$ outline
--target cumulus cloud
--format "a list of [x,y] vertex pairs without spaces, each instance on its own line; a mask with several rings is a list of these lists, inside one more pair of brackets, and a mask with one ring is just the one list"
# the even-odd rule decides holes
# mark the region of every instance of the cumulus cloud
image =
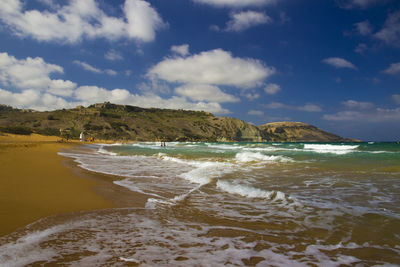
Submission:
[[54,10],[50,11],[46,10],[42,11],[38,10],[25,10],[24,5],[21,0],[0,0],[0,19],[5,24],[17,35],[21,37],[30,37],[39,41],[70,43],[76,43],[85,38],[91,39],[100,38],[104,38],[110,40],[114,40],[123,38],[140,40],[146,42],[153,41],[155,37],[155,32],[166,25],[161,18],[155,9],[151,7],[149,3],[143,0],[125,0],[123,7],[124,17],[120,18],[108,16],[103,10],[101,10],[95,0],[84,0],[86,1],[72,0],[68,4],[63,6],[53,5]]
[[383,73],[394,75],[399,75],[400,73],[400,62],[396,63],[394,63],[390,65],[387,69],[383,70]]
[[55,95],[67,97],[72,95],[74,90],[77,86],[77,84],[68,80],[62,80],[58,79],[60,80],[51,80],[51,82],[47,91],[47,92],[52,94]]
[[166,99],[162,98],[156,94],[150,93],[142,95],[130,93],[128,90],[124,89],[107,90],[107,89],[95,86],[81,86],[76,90],[75,95],[76,99],[88,103],[108,101],[119,104],[125,104],[143,107],[168,108],[172,109],[201,110],[211,112],[215,114],[229,114],[230,111],[221,107],[219,103],[213,102],[194,102],[188,101],[186,97],[173,96],[173,97]]
[[356,66],[347,60],[342,58],[336,57],[330,57],[332,58],[327,58],[322,60],[322,62],[332,66],[336,68],[344,68],[357,69]]
[[264,112],[259,110],[250,110],[248,113],[248,115],[263,116],[264,116]]
[[400,11],[399,11],[389,14],[386,20],[382,29],[374,34],[374,37],[380,40],[385,42],[386,44],[398,47],[400,47]]
[[79,86],[75,83],[67,80],[57,79],[51,79],[50,74],[63,74],[63,68],[57,65],[47,63],[41,58],[34,58],[18,59],[5,53],[0,53],[0,85],[13,89],[0,89],[0,103],[9,105],[20,108],[29,108],[37,110],[51,110],[63,108],[70,108],[80,105],[87,105],[99,102],[110,101],[119,104],[123,104],[134,105],[144,107],[151,107],[192,110],[202,110],[218,114],[229,114],[230,111],[220,106],[219,102],[235,102],[240,100],[233,96],[223,92],[218,88],[208,88],[204,85],[199,86],[204,89],[202,93],[194,92],[196,95],[190,94],[189,86],[184,90],[180,91],[181,95],[168,98],[163,98],[157,95],[153,92],[148,91],[141,94],[134,94],[125,89],[118,89],[110,90],[95,86]]
[[184,45],[179,45],[173,46],[171,47],[171,51],[181,56],[185,56],[189,54],[189,45],[187,44],[182,44]]
[[14,107],[21,108],[26,108],[33,109],[41,111],[46,110],[51,110],[63,108],[71,108],[81,103],[75,102],[69,102],[62,98],[48,93],[43,93],[39,91],[31,89],[25,90],[20,93],[13,92],[2,89],[0,89],[0,103],[10,105]]
[[77,60],[74,60],[73,63],[79,66],[85,70],[91,72],[98,74],[107,74],[111,76],[113,76],[117,75],[117,72],[113,70],[109,69],[107,69],[103,70],[95,67],[85,62]]
[[221,89],[216,86],[204,84],[188,84],[175,88],[175,93],[181,96],[184,96],[192,100],[197,101],[204,101],[220,103],[229,102],[238,102],[241,100],[236,97],[232,95],[222,92]]
[[260,6],[272,4],[273,4],[279,1],[277,0],[191,0],[198,3],[207,4],[216,7],[229,7],[240,8],[250,6]]
[[277,102],[272,102],[263,106],[269,109],[285,109],[302,111],[309,112],[321,112],[322,110],[320,106],[310,103],[308,103],[303,106],[298,106],[288,105],[283,103]]
[[41,57],[32,58],[28,57],[28,58],[19,60],[12,56],[8,55],[8,53],[0,53],[0,82],[3,86],[12,87],[19,90],[32,89],[39,91],[46,91],[56,95],[67,96],[71,95],[74,88],[76,88],[76,84],[70,81],[49,78],[51,74],[63,74],[63,67],[53,64],[46,63]]
[[180,57],[176,58],[167,58],[155,65],[149,70],[147,75],[170,82],[178,83],[199,84],[226,85],[240,87],[253,87],[259,84],[268,77],[275,73],[275,68],[267,66],[258,60],[247,58],[240,58],[234,57],[228,52],[221,49],[217,49],[208,51],[185,58]]
[[122,60],[123,58],[123,57],[120,52],[117,51],[113,49],[109,50],[104,56],[107,60],[113,61]]
[[238,12],[232,13],[230,15],[231,19],[227,23],[225,30],[225,31],[232,32],[240,32],[248,29],[255,26],[264,24],[268,24],[272,22],[272,20],[269,16],[262,12],[254,11],[240,11],[242,12]]
[[278,84],[271,83],[267,84],[264,90],[267,94],[273,95],[280,91],[281,89],[281,88]]

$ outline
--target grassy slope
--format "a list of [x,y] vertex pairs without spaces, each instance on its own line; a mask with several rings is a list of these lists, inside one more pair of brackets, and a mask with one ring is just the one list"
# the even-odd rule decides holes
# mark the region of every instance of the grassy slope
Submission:
[[210,113],[199,111],[190,111],[166,109],[148,109],[130,106],[103,103],[90,106],[88,108],[80,107],[74,109],[40,112],[14,109],[0,104],[0,131],[29,134],[31,132],[47,135],[53,135],[77,139],[83,130],[88,136],[98,139],[113,140],[126,140],[149,141],[154,140],[177,141],[322,141],[336,142],[351,141],[323,131],[311,125],[288,122],[268,124],[259,127],[259,128],[234,118],[216,117]]

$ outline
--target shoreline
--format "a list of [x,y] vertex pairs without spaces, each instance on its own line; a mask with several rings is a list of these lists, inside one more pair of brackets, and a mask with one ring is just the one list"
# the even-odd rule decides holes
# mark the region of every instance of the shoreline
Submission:
[[0,136],[0,164],[1,168],[0,189],[0,238],[40,219],[55,215],[85,211],[124,207],[142,207],[148,198],[115,184],[112,182],[121,178],[89,171],[82,168],[72,159],[59,155],[58,152],[78,148],[85,144],[84,142],[60,142],[60,138],[56,137],[35,135],[26,136],[6,134]]

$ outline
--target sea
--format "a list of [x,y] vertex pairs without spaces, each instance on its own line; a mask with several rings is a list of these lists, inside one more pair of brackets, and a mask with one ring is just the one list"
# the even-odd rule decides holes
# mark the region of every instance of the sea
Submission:
[[165,148],[158,142],[140,142],[125,144],[104,144],[88,145],[58,153],[64,157],[73,159],[79,167],[92,172],[113,175],[113,185],[127,189],[132,193],[146,196],[146,204],[141,207],[128,207],[86,212],[62,219],[43,219],[22,231],[0,238],[0,266],[7,266],[259,266],[400,266],[400,144],[375,142],[355,143],[251,143],[167,142]]

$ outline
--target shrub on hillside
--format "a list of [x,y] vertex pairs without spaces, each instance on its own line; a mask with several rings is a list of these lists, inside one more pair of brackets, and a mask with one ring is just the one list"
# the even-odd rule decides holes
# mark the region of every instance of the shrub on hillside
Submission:
[[0,131],[2,132],[14,134],[23,135],[29,135],[33,132],[31,128],[23,126],[10,126],[6,127],[0,127]]

